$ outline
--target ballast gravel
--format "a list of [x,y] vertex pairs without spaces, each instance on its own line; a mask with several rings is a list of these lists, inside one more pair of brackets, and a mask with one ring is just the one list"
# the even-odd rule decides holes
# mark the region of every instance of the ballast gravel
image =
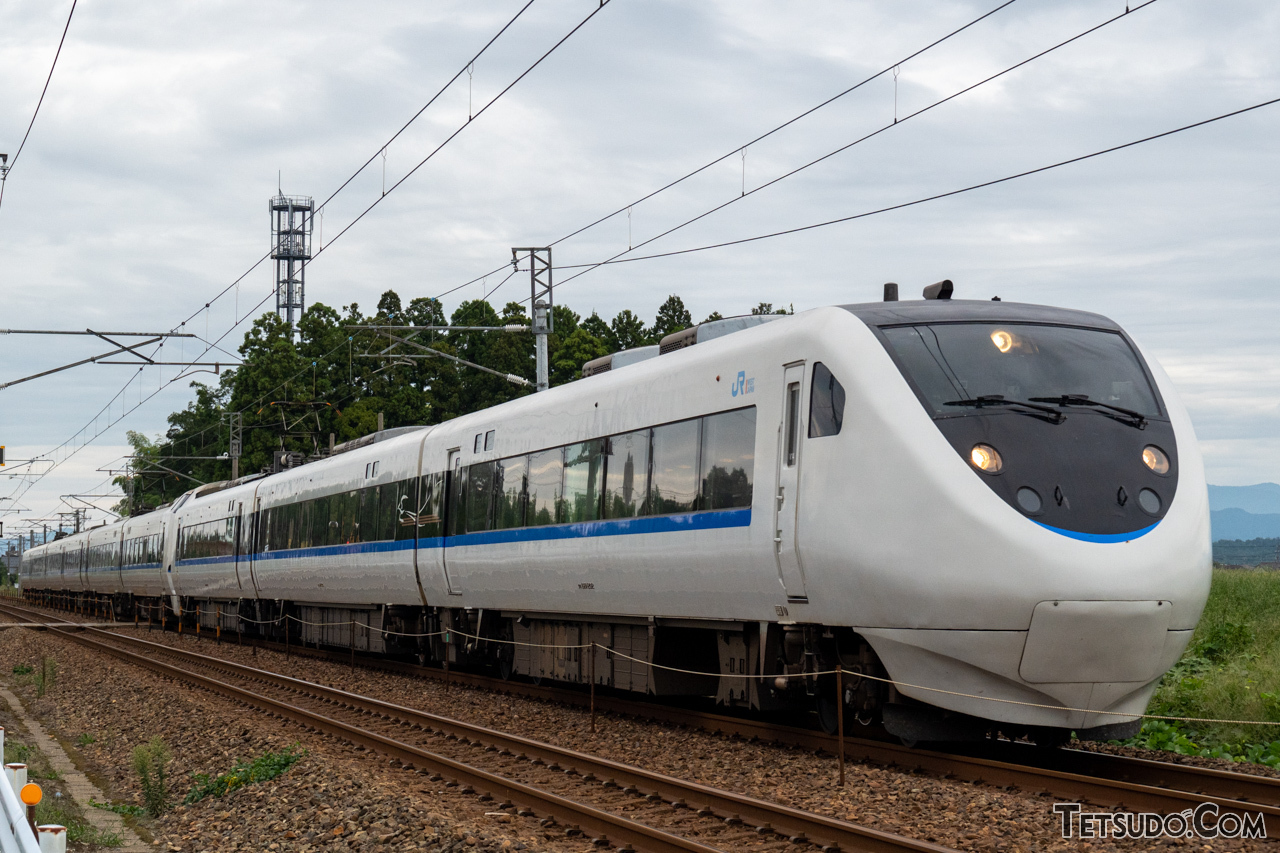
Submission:
[[[167,772],[174,807],[159,819],[139,818],[131,822],[154,850],[193,853],[232,851],[430,851],[436,853],[517,851],[582,853],[593,849],[587,841],[558,834],[548,837],[535,821],[490,814],[475,797],[437,790],[425,777],[351,750],[347,746],[203,691],[120,662],[55,635],[23,629],[5,629],[0,636],[0,672],[31,712],[53,731],[92,776],[109,788],[117,802],[141,806],[143,799],[131,761],[132,749],[159,735],[174,756]],[[181,804],[197,773],[213,776],[230,771],[237,762],[284,750],[296,743],[307,751],[302,760],[276,779],[247,786],[221,798],[209,798],[189,806]],[[13,666],[38,664],[46,654],[58,662],[56,679],[41,699],[30,681],[13,676]]]
[[[101,740],[85,749],[86,757],[103,767],[116,766],[111,783],[136,798],[136,786],[127,767],[128,749],[156,733],[170,740],[180,772],[222,772],[238,759],[301,742],[310,752],[304,762],[276,781],[247,788],[224,799],[181,809],[155,823],[158,837],[173,850],[326,850],[335,849],[476,850],[582,850],[589,845],[541,830],[531,819],[496,827],[486,822],[481,805],[468,796],[436,793],[422,776],[386,766],[377,760],[209,694],[115,662],[54,637],[10,631],[24,643],[0,643],[0,666],[8,673],[15,646],[59,643],[63,654],[77,659],[60,691],[79,678],[77,690],[94,693],[49,709],[72,738],[92,725],[117,732],[113,751]],[[1133,841],[1062,839],[1053,798],[930,777],[896,769],[849,763],[845,788],[837,787],[835,759],[791,747],[760,743],[601,713],[592,735],[587,711],[582,709],[390,673],[248,647],[138,629],[122,628],[120,632],[382,699],[850,821],[876,829],[966,851],[1271,850],[1266,842],[1188,839]],[[118,720],[120,701],[128,704],[135,714]],[[402,830],[390,849],[388,832]],[[139,708],[147,702],[161,702],[165,707]]]

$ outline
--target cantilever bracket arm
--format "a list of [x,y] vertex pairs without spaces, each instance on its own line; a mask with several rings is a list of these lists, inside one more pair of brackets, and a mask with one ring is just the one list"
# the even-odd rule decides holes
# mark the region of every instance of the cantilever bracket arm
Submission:
[[[111,356],[130,350],[132,348],[125,346],[121,346],[115,350],[45,371],[0,384],[0,390],[19,384],[66,370],[88,363],[92,363]],[[134,346],[143,346],[160,341],[163,337],[153,337]]]
[[[501,372],[440,351],[411,340],[388,334],[388,338],[396,342],[412,346],[424,351],[427,357],[438,357],[497,376],[513,384],[529,387],[534,387],[535,383],[518,376]],[[392,353],[384,355],[365,355],[361,357],[403,358],[420,358],[425,357]]]

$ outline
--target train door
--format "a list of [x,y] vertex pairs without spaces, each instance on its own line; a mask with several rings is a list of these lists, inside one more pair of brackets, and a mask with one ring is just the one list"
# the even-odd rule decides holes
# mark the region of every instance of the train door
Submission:
[[242,545],[244,529],[243,518],[243,502],[235,502],[233,516],[233,534],[234,552],[233,563],[238,590],[243,590],[243,581],[241,575],[241,563],[245,558],[245,550]]
[[76,547],[76,549],[71,552],[78,555],[79,582],[77,588],[83,590],[87,590],[91,588],[88,575],[88,570],[89,556],[87,538],[86,536],[86,541]]
[[123,592],[127,589],[125,584],[123,572],[124,550],[124,530],[122,526],[117,532],[116,537],[114,559],[114,569],[116,578],[118,582],[115,588],[116,591]]
[[162,540],[162,561],[164,582],[162,594],[169,594],[172,611],[176,614],[181,612],[180,598],[176,589],[175,569],[179,551],[182,528],[177,516],[176,508],[169,511],[165,520],[165,534]]
[[784,387],[783,408],[778,437],[777,486],[774,504],[775,534],[774,539],[775,553],[780,579],[789,601],[806,601],[807,595],[797,542],[798,508],[800,463],[805,367],[802,362],[784,367]]
[[451,538],[465,530],[463,508],[466,489],[466,469],[462,467],[460,448],[449,450],[446,480],[445,505],[445,520],[443,532],[442,562],[448,591],[450,595],[461,595],[463,591],[460,560],[450,558]]
[[261,498],[255,495],[244,546],[248,554],[248,574],[256,598],[259,587],[256,576],[257,566],[257,556],[259,547],[260,535],[259,529],[262,522]]

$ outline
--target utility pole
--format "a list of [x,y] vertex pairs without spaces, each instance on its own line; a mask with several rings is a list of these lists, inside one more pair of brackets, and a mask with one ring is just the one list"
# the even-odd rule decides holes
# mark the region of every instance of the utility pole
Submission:
[[551,247],[520,247],[512,249],[512,266],[516,270],[522,257],[528,257],[531,287],[532,332],[535,336],[536,378],[536,391],[541,392],[549,389],[549,372],[547,336],[553,331],[553,295],[552,252]]
[[242,452],[242,412],[230,412],[229,417],[230,434],[229,439],[229,455],[231,462],[231,480],[238,479],[239,459]]

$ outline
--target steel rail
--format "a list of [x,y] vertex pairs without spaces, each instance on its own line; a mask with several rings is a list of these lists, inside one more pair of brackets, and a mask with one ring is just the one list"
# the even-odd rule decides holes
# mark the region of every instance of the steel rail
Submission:
[[[1030,745],[1007,742],[985,743],[981,755],[959,743],[951,752],[932,751],[869,738],[845,736],[845,754],[848,759],[969,782],[1011,786],[1067,798],[1078,797],[1104,806],[1152,808],[1165,790],[1176,795],[1183,805],[1212,801],[1241,810],[1263,812],[1270,838],[1280,833],[1280,778],[1075,749],[1042,750]],[[796,726],[597,694],[594,700],[597,710],[703,729],[710,732],[784,744],[835,755],[839,749],[836,736]],[[507,681],[493,677],[365,656],[361,664],[388,672],[442,680],[543,701],[586,706],[589,698],[578,689]],[[346,664],[349,654],[294,646],[291,652]],[[283,652],[284,644],[257,640],[264,647]],[[1167,811],[1178,806],[1166,800],[1157,807]]]
[[[885,741],[845,736],[845,758],[966,782],[1014,788],[1073,801],[1085,801],[1109,807],[1172,813],[1211,801],[1221,808],[1262,814],[1268,837],[1280,837],[1280,778],[1071,749],[1043,750],[1027,745],[1011,743],[987,744],[986,755],[976,755],[959,744],[956,752],[942,752],[908,747]],[[837,739],[820,731],[635,700],[596,695],[594,702],[598,710],[704,729],[711,732],[785,744],[834,755],[838,750]],[[569,688],[517,683],[471,673],[448,672],[409,663],[364,657],[362,663],[387,671],[454,681],[472,686],[548,701],[585,706],[589,700],[581,691]],[[291,651],[346,663],[350,654],[291,646]],[[263,647],[285,649],[282,643],[262,642]]]
[[[563,798],[352,725],[155,659],[161,655],[271,685],[378,718],[394,720],[437,734],[523,756],[532,762],[629,792],[663,800],[678,808],[689,808],[704,817],[716,817],[730,824],[749,824],[759,832],[779,834],[795,843],[813,843],[825,851],[953,853],[949,848],[861,826],[825,816],[688,781],[587,754],[273,672],[73,622],[48,628],[89,646],[117,655],[166,675],[186,678],[238,701],[246,701],[330,734],[384,753],[412,766],[424,765],[459,782],[554,815],[573,809],[567,820],[578,820],[612,842],[621,838],[643,850],[711,850],[715,849]],[[689,846],[655,846],[645,833],[658,832],[664,845],[675,841]],[[146,651],[134,652],[114,644],[120,640]],[[95,639],[84,635],[92,633],[109,639]],[[592,813],[580,816],[577,809],[587,809]]]

